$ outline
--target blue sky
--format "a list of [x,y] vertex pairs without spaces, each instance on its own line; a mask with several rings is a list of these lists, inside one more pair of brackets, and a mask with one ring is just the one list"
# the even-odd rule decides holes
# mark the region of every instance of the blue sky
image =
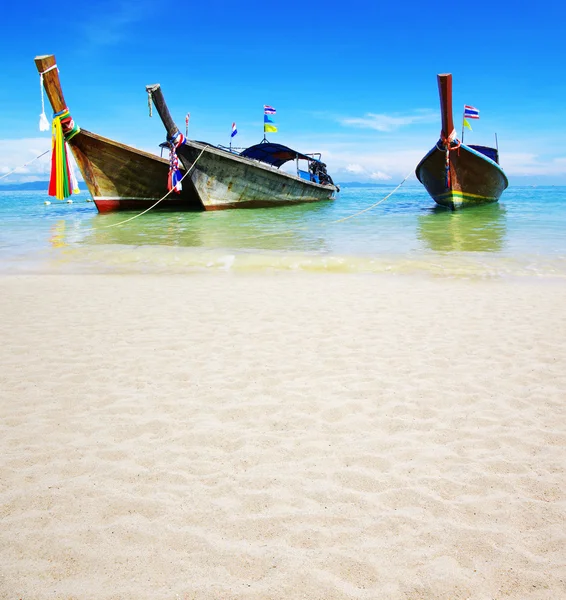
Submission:
[[[158,116],[149,119],[145,84],[160,82],[172,114],[183,131],[185,113],[191,112],[189,137],[217,144],[229,144],[232,121],[238,124],[237,146],[247,146],[261,141],[264,103],[278,109],[274,119],[280,131],[268,137],[306,152],[321,152],[335,181],[399,182],[437,141],[440,125],[436,73],[453,73],[455,122],[460,131],[463,104],[470,104],[480,109],[481,120],[472,122],[473,132],[466,131],[466,142],[492,145],[497,131],[502,165],[512,184],[566,184],[566,76],[566,7],[555,1],[542,3],[490,2],[342,2],[268,3],[252,1],[166,3],[124,0],[71,3],[66,10],[55,11],[49,3],[9,3],[4,10],[0,41],[3,83],[0,96],[0,175],[30,160],[50,146],[49,134],[38,130],[41,102],[39,78],[32,58],[39,54],[56,54],[67,105],[80,127],[155,153],[165,134]],[[48,178],[48,162],[43,159],[5,179],[1,183]]]

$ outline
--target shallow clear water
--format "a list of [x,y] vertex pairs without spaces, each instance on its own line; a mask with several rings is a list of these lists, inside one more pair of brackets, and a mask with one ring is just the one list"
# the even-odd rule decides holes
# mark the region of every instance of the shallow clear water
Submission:
[[[423,188],[412,185],[401,188],[384,200],[395,186],[366,188],[344,187],[335,201],[267,209],[249,209],[196,213],[164,212],[152,211],[127,222],[136,212],[98,214],[85,191],[75,197],[73,205],[49,199],[44,192],[0,192],[0,272],[70,272],[182,272],[196,270],[301,270],[357,272],[419,272],[463,276],[566,276],[566,187],[516,187],[505,190],[500,203],[453,212],[436,207]],[[373,208],[349,218],[376,204]]]

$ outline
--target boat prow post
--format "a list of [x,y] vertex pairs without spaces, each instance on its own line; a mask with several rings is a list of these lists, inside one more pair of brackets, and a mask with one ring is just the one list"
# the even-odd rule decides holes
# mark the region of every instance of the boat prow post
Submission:
[[46,55],[36,56],[34,60],[38,73],[42,76],[44,88],[51,105],[54,113],[58,113],[67,108],[64,97],[60,80],[55,55]]
[[180,131],[172,118],[167,105],[165,101],[161,87],[159,83],[156,84],[146,85],[146,90],[154,104],[167,132],[168,141],[174,140],[180,135]]
[[439,93],[442,126],[441,135],[441,139],[443,143],[455,141],[457,136],[453,120],[452,91],[452,74],[445,73],[443,74],[438,74],[437,78]]

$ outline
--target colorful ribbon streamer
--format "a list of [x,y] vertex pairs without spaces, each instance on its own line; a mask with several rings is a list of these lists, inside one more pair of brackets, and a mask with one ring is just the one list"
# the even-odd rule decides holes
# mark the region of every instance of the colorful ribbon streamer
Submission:
[[75,136],[81,130],[75,124],[69,113],[68,108],[54,115],[52,126],[52,154],[51,173],[48,194],[60,200],[70,197],[74,193],[80,193],[71,167],[68,146],[67,142]]
[[182,133],[178,132],[177,133],[174,138],[168,140],[170,148],[170,155],[169,157],[170,167],[167,186],[168,191],[172,190],[176,193],[180,193],[182,189],[181,179],[182,181],[182,174],[179,168],[179,163],[176,151],[178,147],[185,143],[185,138]]

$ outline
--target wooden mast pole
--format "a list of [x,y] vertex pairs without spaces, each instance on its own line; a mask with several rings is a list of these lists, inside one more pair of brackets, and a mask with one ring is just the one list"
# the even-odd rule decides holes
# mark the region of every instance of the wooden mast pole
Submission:
[[169,139],[174,139],[179,134],[179,130],[171,116],[163,95],[160,84],[146,85],[146,91],[150,94],[160,117],[166,129]]
[[453,120],[452,103],[452,74],[439,74],[437,77],[439,92],[442,123],[442,130],[441,135],[443,139],[449,139],[450,137],[455,131]]
[[[68,108],[64,97],[57,67],[56,59],[54,55],[42,55],[35,57],[34,61],[38,72],[43,75],[43,84],[45,91],[54,113],[59,113]],[[76,162],[83,177],[92,196],[100,195],[100,190],[97,178],[93,172],[92,166],[89,158],[84,152],[84,148],[81,144],[83,129],[78,134],[72,137],[68,142]]]
[[43,84],[54,113],[57,113],[67,108],[64,98],[54,54],[38,56],[34,59],[38,72],[43,75]]

